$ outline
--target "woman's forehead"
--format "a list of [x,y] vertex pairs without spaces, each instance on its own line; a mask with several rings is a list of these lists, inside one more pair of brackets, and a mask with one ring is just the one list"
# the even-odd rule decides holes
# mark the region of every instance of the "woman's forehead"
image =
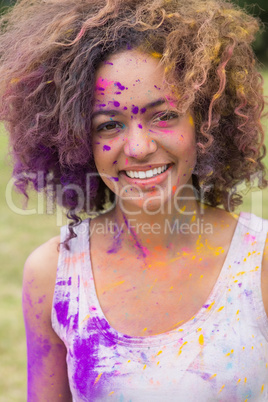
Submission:
[[160,64],[158,59],[152,56],[136,51],[127,51],[112,56],[100,66],[96,73],[95,90],[95,99],[97,104],[103,104],[108,98],[108,101],[122,104],[138,102],[140,106],[149,102],[156,102],[160,99],[168,99],[172,98],[172,94],[170,88],[166,85],[164,75],[164,67]]
[[127,85],[120,85],[122,81],[131,84],[132,86],[136,85],[140,82],[145,80],[148,82],[154,81],[155,86],[159,80],[163,81],[164,75],[164,69],[162,65],[160,65],[159,60],[151,56],[135,50],[121,52],[113,55],[101,64],[101,65],[96,72],[96,83],[101,79],[106,87],[113,86],[116,82],[120,90]]

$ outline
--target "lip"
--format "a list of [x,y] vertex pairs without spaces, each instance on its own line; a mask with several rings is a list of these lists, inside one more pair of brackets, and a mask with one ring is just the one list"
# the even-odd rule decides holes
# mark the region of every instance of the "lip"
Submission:
[[[131,178],[125,174],[126,170],[119,171],[119,175],[122,175],[126,181],[130,184],[143,187],[148,186],[157,185],[164,181],[168,176],[171,169],[173,168],[174,164],[168,164],[166,163],[166,165],[170,165],[169,166],[166,171],[158,175],[151,178],[139,179],[135,178]],[[128,167],[127,171],[133,170],[138,171],[144,171],[155,168],[160,167],[161,167],[165,164],[158,164],[156,165],[152,165],[142,166],[136,167],[134,166],[130,168]]]

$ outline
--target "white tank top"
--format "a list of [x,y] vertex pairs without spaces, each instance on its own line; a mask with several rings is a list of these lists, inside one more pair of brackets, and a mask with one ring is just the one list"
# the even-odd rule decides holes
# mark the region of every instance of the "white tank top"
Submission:
[[[268,321],[264,308],[261,291],[261,264],[268,226],[268,222],[249,214],[242,213],[240,217],[225,261],[216,283],[207,301],[193,318],[178,328],[166,333],[145,337],[131,337],[118,332],[110,326],[101,309],[96,293],[90,260],[89,235],[89,219],[84,220],[82,224],[76,228],[77,237],[70,241],[70,252],[61,246],[58,267],[52,313],[52,324],[55,331],[66,345],[69,383],[74,402],[87,401],[148,402],[154,401],[165,402],[209,402],[222,401],[227,402],[268,401]],[[65,241],[68,231],[67,226],[61,229],[61,241]]]

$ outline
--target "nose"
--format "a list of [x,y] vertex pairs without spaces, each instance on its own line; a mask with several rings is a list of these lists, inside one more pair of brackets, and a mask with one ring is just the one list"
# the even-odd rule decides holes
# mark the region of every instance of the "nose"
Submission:
[[128,132],[127,132],[125,137],[124,152],[126,156],[141,160],[145,158],[149,155],[153,153],[157,150],[157,144],[155,140],[152,136],[150,132],[139,125],[134,126],[129,128]]

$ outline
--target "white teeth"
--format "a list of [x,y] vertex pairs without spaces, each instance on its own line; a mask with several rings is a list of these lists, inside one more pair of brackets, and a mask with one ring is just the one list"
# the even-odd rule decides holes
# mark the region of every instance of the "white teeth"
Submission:
[[164,166],[152,169],[145,171],[126,171],[127,176],[131,178],[137,178],[139,179],[150,178],[159,174],[163,173],[168,167],[168,165],[164,165]]
[[144,171],[140,171],[139,173],[138,171],[139,177],[140,178],[142,179],[146,177],[146,173]]
[[148,170],[150,171],[146,171],[146,177],[148,178],[153,177],[153,170]]

